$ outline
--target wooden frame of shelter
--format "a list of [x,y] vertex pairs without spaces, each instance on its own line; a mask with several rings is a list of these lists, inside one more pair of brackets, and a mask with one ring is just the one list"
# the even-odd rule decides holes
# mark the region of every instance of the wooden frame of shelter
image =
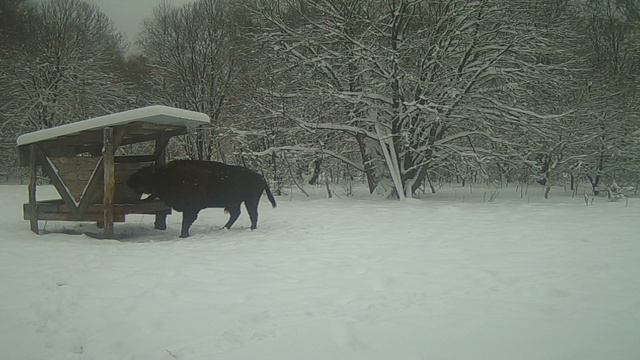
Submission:
[[[104,228],[104,238],[114,237],[113,222],[125,222],[125,214],[156,214],[155,228],[166,229],[166,216],[171,213],[171,208],[158,200],[142,201],[126,184],[128,177],[139,169],[148,165],[162,166],[166,160],[166,148],[171,137],[187,133],[190,128],[209,123],[209,117],[205,114],[163,106],[150,106],[73,123],[22,135],[17,140],[21,165],[30,167],[30,181],[28,186],[29,200],[23,207],[24,220],[30,220],[31,231],[39,235],[38,220],[79,221],[94,221]],[[36,201],[37,166],[42,166],[42,172],[49,178],[62,199]],[[156,144],[152,155],[117,156],[116,151],[120,146],[151,141]]]

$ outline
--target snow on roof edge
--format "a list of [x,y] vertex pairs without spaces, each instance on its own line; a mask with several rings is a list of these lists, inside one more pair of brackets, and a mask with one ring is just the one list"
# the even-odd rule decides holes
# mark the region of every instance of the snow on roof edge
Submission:
[[[101,116],[55,127],[47,129],[40,130],[22,135],[17,138],[17,145],[21,146],[83,131],[101,128],[114,125],[120,125],[136,121],[143,121],[173,125],[183,125],[189,128],[209,123],[210,119],[208,115],[198,112],[161,105],[154,105]],[[153,121],[153,117],[168,116],[174,118],[175,121]]]

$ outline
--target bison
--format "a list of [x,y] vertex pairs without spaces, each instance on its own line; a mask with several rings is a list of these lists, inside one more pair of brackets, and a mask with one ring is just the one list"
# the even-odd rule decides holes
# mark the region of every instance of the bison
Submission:
[[176,210],[183,213],[181,232],[180,237],[188,237],[190,227],[197,217],[200,210],[207,208],[223,208],[231,215],[224,227],[230,229],[241,213],[240,206],[243,201],[250,216],[252,230],[257,227],[258,215],[258,206],[261,195],[265,191],[269,200],[275,209],[276,202],[263,176],[245,167],[228,165],[219,162],[192,160],[175,160],[162,167],[145,167],[132,174],[126,183],[140,197],[143,193],[150,194],[147,199],[157,198]]

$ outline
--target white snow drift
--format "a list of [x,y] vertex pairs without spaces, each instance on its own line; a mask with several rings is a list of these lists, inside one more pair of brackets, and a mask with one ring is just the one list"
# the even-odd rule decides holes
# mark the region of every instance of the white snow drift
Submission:
[[47,235],[33,235],[21,215],[26,189],[20,186],[0,186],[0,195],[4,203],[0,220],[0,359],[464,359],[640,359],[640,200],[612,203],[599,199],[587,208],[583,200],[557,194],[547,202],[537,193],[523,198],[506,188],[493,203],[483,202],[483,192],[451,189],[418,201],[396,202],[357,197],[353,199],[313,199],[279,197],[279,207],[271,210],[263,200],[258,231],[250,232],[246,213],[231,231],[218,230],[227,220],[221,209],[203,211],[187,240],[178,239],[180,215],[171,216],[167,232],[152,230],[152,216],[129,216],[127,224],[116,224],[116,232],[125,236],[123,241],[96,240],[82,235],[63,234],[95,229],[92,224],[46,223]]

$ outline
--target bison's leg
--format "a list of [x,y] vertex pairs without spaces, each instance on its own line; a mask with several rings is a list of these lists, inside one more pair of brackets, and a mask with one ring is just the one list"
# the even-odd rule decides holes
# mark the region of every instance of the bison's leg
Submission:
[[225,210],[229,212],[230,216],[229,220],[228,221],[225,225],[224,227],[228,229],[232,228],[231,227],[235,222],[238,218],[241,212],[239,203],[238,205],[231,206],[226,208]]
[[190,227],[195,220],[196,220],[199,210],[185,210],[184,212],[183,210],[183,215],[181,233],[180,237],[185,238],[189,236],[189,231]]
[[256,229],[258,220],[258,207],[259,199],[255,200],[251,200],[245,201],[245,205],[249,214],[251,222],[251,230],[252,230]]
[[156,229],[162,230],[166,230],[167,226],[166,225],[166,218],[168,214],[166,211],[161,211],[163,212],[158,212],[155,214],[155,218],[154,227]]

